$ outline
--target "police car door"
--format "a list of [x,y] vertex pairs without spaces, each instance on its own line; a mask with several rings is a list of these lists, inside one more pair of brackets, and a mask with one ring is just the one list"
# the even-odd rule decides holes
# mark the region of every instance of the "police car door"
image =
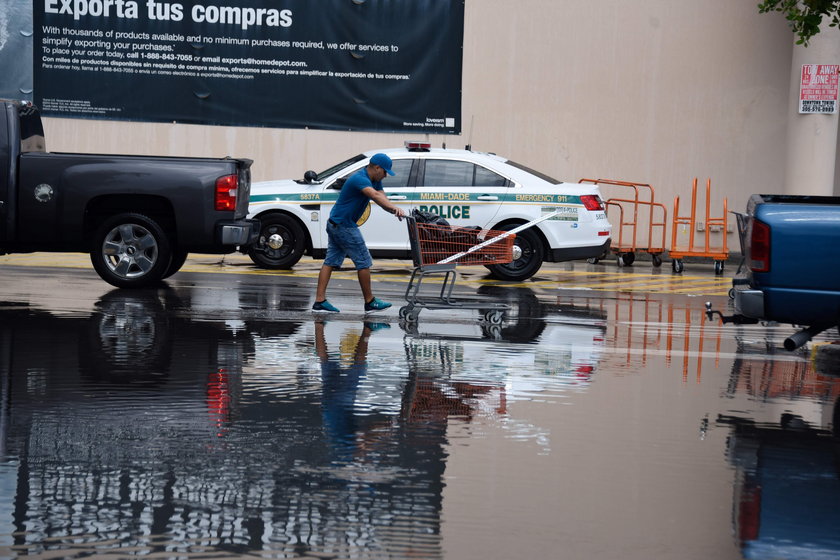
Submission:
[[469,161],[430,158],[425,160],[418,178],[418,185],[415,196],[415,208],[436,214],[444,218],[452,225],[490,227],[497,222],[502,200],[511,184],[509,180],[487,168]]

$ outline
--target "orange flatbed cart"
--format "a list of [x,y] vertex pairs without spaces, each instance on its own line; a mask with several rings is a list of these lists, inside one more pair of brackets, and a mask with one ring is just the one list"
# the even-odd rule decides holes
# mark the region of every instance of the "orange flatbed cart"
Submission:
[[[578,183],[592,183],[598,185],[609,185],[629,188],[633,190],[633,198],[621,198],[611,197],[605,201],[605,207],[608,215],[611,207],[618,211],[617,228],[617,239],[613,240],[610,250],[616,254],[616,260],[619,267],[631,265],[635,260],[636,252],[646,252],[651,255],[653,267],[659,267],[662,263],[662,255],[665,250],[665,240],[667,220],[667,208],[662,204],[654,201],[654,190],[651,185],[643,183],[604,179],[589,179],[583,178]],[[647,218],[647,245],[643,246],[639,236],[644,230],[640,230],[640,220]],[[660,228],[661,237],[659,245],[655,244],[654,228]],[[599,259],[589,259],[589,263],[597,263]],[[661,220],[656,222],[659,218],[659,211],[661,211]]]
[[[724,263],[729,258],[729,252],[727,244],[728,221],[727,198],[723,198],[723,213],[721,217],[712,217],[710,211],[711,187],[711,180],[707,179],[706,190],[705,217],[702,246],[695,245],[697,188],[698,180],[694,177],[692,191],[691,211],[688,216],[679,216],[679,196],[675,197],[670,256],[672,260],[672,269],[674,273],[680,273],[684,271],[683,257],[702,257],[714,259],[715,274],[719,275],[723,273]],[[718,225],[722,234],[722,245],[714,247],[710,246],[710,229]],[[679,245],[678,225],[688,226],[688,245]]]

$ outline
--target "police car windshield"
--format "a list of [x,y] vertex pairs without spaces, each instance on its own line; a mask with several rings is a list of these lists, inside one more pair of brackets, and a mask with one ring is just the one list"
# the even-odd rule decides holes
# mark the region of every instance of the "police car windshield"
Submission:
[[330,176],[355,163],[366,158],[362,153],[345,161],[331,167],[317,174],[319,179],[319,180],[323,180]]
[[506,163],[521,170],[531,174],[540,178],[550,183],[554,184],[558,184],[563,182],[545,174],[513,161],[507,159]]

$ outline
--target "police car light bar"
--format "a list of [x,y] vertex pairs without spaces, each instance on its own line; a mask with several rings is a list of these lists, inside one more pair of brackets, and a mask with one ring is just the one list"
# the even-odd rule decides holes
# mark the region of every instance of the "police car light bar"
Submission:
[[431,147],[431,143],[427,142],[413,141],[405,141],[404,144],[406,149],[410,151],[429,151]]

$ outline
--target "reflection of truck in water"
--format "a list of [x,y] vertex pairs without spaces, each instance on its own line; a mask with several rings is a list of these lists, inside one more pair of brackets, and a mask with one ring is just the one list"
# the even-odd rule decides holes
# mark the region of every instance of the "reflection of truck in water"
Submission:
[[[4,399],[4,422],[0,422],[0,448],[4,450],[0,479],[17,514],[0,517],[0,534],[13,535],[19,550],[31,555],[65,556],[124,552],[141,553],[246,555],[250,554],[361,557],[373,550],[385,557],[439,557],[448,421],[469,422],[486,400],[498,401],[502,387],[495,383],[449,381],[433,368],[408,362],[401,343],[390,351],[391,340],[376,332],[372,339],[386,343],[368,358],[366,379],[346,395],[326,394],[336,389],[335,379],[323,379],[302,314],[308,300],[300,297],[280,311],[292,317],[290,321],[252,319],[231,302],[219,303],[231,290],[205,296],[204,291],[171,289],[138,292],[115,290],[105,295],[88,315],[63,316],[22,303],[0,303],[0,376]],[[343,411],[352,417],[353,454],[343,463],[331,455],[325,412],[329,403],[350,403]],[[353,325],[335,323],[333,357],[341,363],[358,340]],[[293,349],[276,363],[258,362],[259,348]],[[264,302],[248,300],[256,292],[244,290],[236,295],[247,309],[264,309]],[[388,408],[396,395],[397,410]]]
[[818,371],[812,361],[780,360],[766,354],[766,348],[759,348],[760,355],[751,358],[748,348],[742,348],[732,370],[728,394],[734,401],[730,410],[718,416],[717,425],[728,426],[727,457],[736,470],[734,490],[733,524],[745,558],[826,559],[840,557],[840,508],[840,470],[840,372]]
[[[734,315],[722,317],[725,322],[747,323],[761,321],[773,321],[806,327],[785,340],[784,345],[787,350],[793,350],[806,343],[816,334],[840,326],[840,285],[837,281],[838,273],[837,264],[840,260],[840,197],[753,194],[749,200],[746,214],[738,216],[746,267],[746,277],[733,279]],[[710,320],[714,312],[710,302],[706,304]]]

